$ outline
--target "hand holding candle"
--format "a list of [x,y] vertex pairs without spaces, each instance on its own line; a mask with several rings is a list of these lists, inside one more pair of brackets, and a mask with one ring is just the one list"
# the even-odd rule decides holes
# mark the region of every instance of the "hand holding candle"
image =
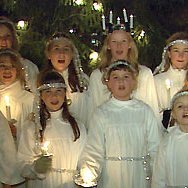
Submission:
[[11,119],[11,112],[10,105],[10,101],[8,96],[5,96],[4,99],[5,99],[6,109],[6,117],[9,122]]

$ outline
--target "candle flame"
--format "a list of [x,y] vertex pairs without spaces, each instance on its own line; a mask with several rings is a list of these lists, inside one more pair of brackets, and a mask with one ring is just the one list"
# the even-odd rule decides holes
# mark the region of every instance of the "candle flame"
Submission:
[[171,86],[171,83],[169,79],[167,79],[165,80],[166,86],[166,88],[169,90]]
[[95,178],[93,174],[89,168],[84,168],[83,170],[82,168],[81,175],[82,177],[84,182],[87,184],[91,183]]
[[5,96],[4,98],[5,100],[6,106],[10,106],[10,103],[9,96]]
[[50,148],[48,148],[50,144],[50,141],[44,141],[46,142],[42,143],[41,150],[43,154],[48,154],[48,149]]

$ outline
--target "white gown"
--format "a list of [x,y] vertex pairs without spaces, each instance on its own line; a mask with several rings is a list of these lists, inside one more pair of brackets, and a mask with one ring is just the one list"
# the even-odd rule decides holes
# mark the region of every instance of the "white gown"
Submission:
[[[162,73],[155,76],[154,77],[158,98],[160,111],[162,111],[170,107],[170,101],[174,95],[176,93],[181,89],[182,89],[186,75],[187,70],[180,70],[174,69],[171,67],[170,67],[167,72]],[[170,88],[168,92],[166,82],[167,78],[170,82]]]
[[38,67],[32,62],[30,60],[23,58],[21,60],[22,65],[23,64],[25,71],[27,86],[28,84],[29,90],[30,88],[32,92],[35,92],[37,87],[37,77],[39,73]]
[[17,143],[19,140],[21,131],[23,127],[23,122],[27,119],[29,114],[32,112],[33,106],[34,95],[31,93],[23,89],[19,81],[14,82],[14,83],[7,87],[3,87],[3,85],[0,86],[0,109],[6,118],[6,109],[5,96],[8,96],[10,101],[10,104],[11,118],[16,120],[18,122],[14,124],[16,126],[17,130]]
[[[149,105],[154,111],[157,116],[159,115],[158,103],[157,98],[156,87],[155,89],[154,79],[152,73],[150,69],[144,66],[140,65],[140,69],[138,79],[138,85],[136,90],[134,91],[133,96],[138,99],[143,101]],[[102,75],[101,70],[97,69],[92,72],[92,73],[90,77],[89,94],[89,103],[87,104],[91,105],[88,107],[89,113],[89,119],[97,106],[101,105],[101,104],[109,99],[111,95],[106,85],[103,84],[101,80],[102,79]]]
[[176,125],[176,126],[169,128],[169,132],[166,136],[162,141],[159,147],[159,149],[154,165],[152,183],[152,188],[165,188],[168,186],[176,186],[180,188],[184,188],[186,185],[188,188],[188,169],[187,171],[188,163],[188,148],[187,150],[188,142],[188,133],[183,132],[178,128],[180,127]]
[[7,184],[11,185],[19,183],[24,181],[24,180],[19,174],[19,172],[16,166],[16,160],[17,158],[16,153],[16,149],[12,135],[7,121],[1,112],[0,113],[0,187],[2,187],[1,182]]
[[[112,97],[109,101],[97,108],[90,122],[90,127],[86,144],[81,160],[81,168],[88,167],[95,171],[99,177],[98,188],[143,188],[150,187],[150,182],[146,180],[145,179],[147,175],[151,175],[147,167],[148,173],[144,170],[143,160],[140,159],[149,153],[152,160],[157,150],[160,138],[160,132],[157,123],[158,122],[151,108],[141,101],[134,99],[127,101],[120,101]],[[150,167],[150,162],[148,161],[146,166]],[[138,160],[131,161],[132,158],[137,158]],[[122,158],[127,158],[127,160],[121,159]],[[117,160],[113,160],[114,157]]]
[[69,106],[69,111],[71,112],[72,116],[79,120],[80,121],[85,125],[88,117],[88,99],[88,92],[89,91],[85,90],[81,93],[80,92],[76,92],[72,93],[71,90],[71,89],[68,83],[68,72],[67,70],[62,73],[62,75],[63,77],[67,86],[67,94],[66,92],[67,99],[69,99],[71,100],[71,104]]
[[[51,113],[51,118],[47,122],[47,126],[44,135],[44,139],[50,142],[50,151],[53,155],[52,160],[52,166],[53,170],[47,174],[45,179],[41,180],[42,179],[36,179],[28,181],[28,188],[74,188],[74,183],[73,179],[74,171],[77,170],[77,163],[83,148],[86,138],[86,133],[84,125],[80,124],[79,126],[80,130],[80,138],[75,142],[73,142],[74,137],[72,129],[68,122],[65,122],[62,118],[62,112],[60,109],[59,111]],[[20,143],[18,151],[18,158],[21,163],[22,175],[25,177],[32,177],[33,171],[32,162],[37,159],[38,153],[35,152],[35,126],[33,122],[28,122],[24,127],[26,128],[21,136]],[[63,173],[63,168],[65,170]],[[62,172],[57,172],[60,171],[62,170]]]

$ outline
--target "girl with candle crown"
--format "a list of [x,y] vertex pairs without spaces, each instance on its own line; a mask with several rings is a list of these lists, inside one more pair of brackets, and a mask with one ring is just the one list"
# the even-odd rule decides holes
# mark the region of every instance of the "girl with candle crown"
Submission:
[[171,101],[171,108],[172,112],[171,113],[174,124],[174,126],[168,128],[168,132],[161,142],[159,146],[159,150],[156,158],[154,164],[152,182],[152,188],[156,188],[177,187],[188,187],[187,171],[188,161],[188,152],[187,148],[188,142],[188,86],[182,90],[175,94]]
[[[11,48],[14,50],[18,51],[19,50],[19,46],[16,34],[16,30],[13,22],[7,18],[3,16],[0,16],[0,49]],[[21,62],[25,71],[25,81],[26,79],[25,88],[28,90],[34,92],[36,88],[36,79],[39,71],[38,70],[37,66],[29,60],[22,57],[20,58]]]
[[[137,88],[137,81],[138,71],[137,67],[124,60],[118,60],[111,63],[111,64],[105,71],[102,78],[104,83],[112,94],[111,98],[96,109],[90,121],[90,125],[87,142],[81,157],[81,161],[80,174],[84,181],[91,182],[98,180],[97,187],[102,188],[122,188],[126,187],[133,188],[143,188],[150,187],[150,180],[151,172],[150,165],[152,164],[152,160],[155,155],[160,138],[160,134],[158,122],[151,108],[146,104],[139,100],[132,98],[132,92]],[[89,180],[86,178],[85,173],[91,174]]]
[[138,77],[138,82],[136,90],[132,94],[134,97],[143,101],[150,105],[154,111],[156,115],[159,115],[157,96],[154,80],[151,70],[147,67],[138,63],[138,50],[134,41],[130,33],[126,31],[125,27],[118,26],[114,26],[112,32],[108,34],[105,40],[98,59],[98,67],[92,72],[90,78],[89,93],[89,104],[91,104],[89,110],[89,119],[97,106],[98,106],[109,99],[111,95],[108,90],[106,85],[103,85],[101,79],[104,71],[114,60],[122,59],[130,62],[133,66],[137,68],[139,72]]
[[[18,144],[23,125],[24,120],[28,118],[28,115],[32,112],[34,96],[33,94],[25,90],[24,84],[25,82],[25,75],[23,67],[21,62],[20,61],[20,55],[15,51],[11,49],[1,49],[0,52],[0,109],[6,117],[11,116],[11,118],[9,121],[10,126],[13,136],[16,140],[16,144]],[[9,106],[9,115],[7,114],[6,107]],[[6,99],[7,96],[10,104],[7,104]],[[12,119],[16,120],[13,125],[13,121],[11,119]]]
[[54,70],[58,72],[64,77],[66,85],[67,85],[67,99],[69,102],[69,109],[73,116],[77,118],[85,123],[87,118],[87,101],[88,96],[87,91],[88,83],[88,79],[87,75],[83,72],[81,64],[79,57],[78,51],[72,41],[67,37],[61,33],[57,32],[50,38],[46,46],[46,55],[48,59],[48,60],[44,68],[44,70]]
[[[167,44],[164,50],[162,56],[162,62],[156,69],[154,73],[155,77],[154,76],[158,96],[159,106],[161,113],[165,110],[169,108],[170,101],[173,95],[179,91],[183,87],[185,80],[188,67],[188,33],[184,32],[178,32],[174,34],[167,40]],[[164,123],[167,124],[169,123]]]
[[[86,131],[84,125],[76,120],[69,112],[66,97],[66,89],[67,87],[63,78],[57,71],[48,71],[40,74],[38,81],[38,86],[36,98],[36,102],[35,117],[32,119],[24,123],[26,128],[22,133],[18,153],[20,164],[22,171],[21,175],[26,178],[29,178],[28,184],[28,188],[32,187],[49,188],[73,188],[74,186],[73,177],[77,169],[77,163],[86,138]],[[52,157],[43,153],[41,153],[45,150],[52,153]],[[49,146],[43,144],[44,142],[49,143],[50,148],[46,148]]]

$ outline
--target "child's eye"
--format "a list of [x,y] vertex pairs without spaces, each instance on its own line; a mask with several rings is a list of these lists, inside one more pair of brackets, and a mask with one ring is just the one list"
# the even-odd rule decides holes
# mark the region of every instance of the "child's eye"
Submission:
[[182,105],[178,105],[177,108],[180,108],[178,109],[182,108]]

